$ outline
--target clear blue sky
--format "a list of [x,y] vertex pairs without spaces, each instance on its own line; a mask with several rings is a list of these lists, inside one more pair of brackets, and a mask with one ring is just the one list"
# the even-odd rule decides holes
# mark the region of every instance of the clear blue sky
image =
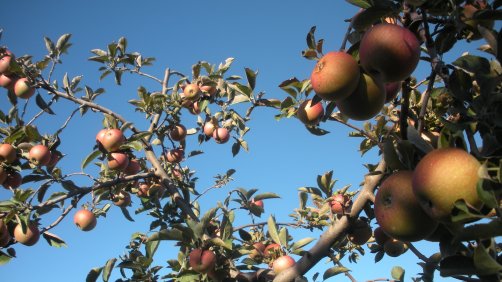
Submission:
[[[317,38],[325,38],[325,51],[339,49],[347,25],[343,20],[349,18],[357,9],[342,1],[188,1],[65,1],[61,0],[33,1],[4,1],[0,13],[0,27],[5,30],[0,45],[6,45],[17,55],[32,54],[37,61],[45,54],[44,35],[54,40],[64,33],[71,33],[73,46],[53,76],[60,80],[66,71],[70,77],[83,75],[82,83],[94,89],[104,87],[108,93],[97,101],[138,122],[140,129],[145,126],[142,116],[133,112],[126,101],[136,97],[136,89],[141,84],[151,88],[155,85],[125,74],[122,87],[115,86],[111,77],[99,82],[98,64],[87,60],[91,49],[101,48],[123,36],[129,40],[129,49],[157,59],[154,66],[143,70],[160,78],[166,66],[190,75],[191,65],[202,59],[217,64],[229,57],[236,58],[232,73],[244,75],[243,67],[259,70],[257,89],[267,92],[266,97],[283,99],[285,95],[277,86],[282,81],[294,76],[303,79],[310,75],[314,62],[303,59],[299,54],[306,46],[305,37],[311,26],[318,26]],[[251,150],[232,159],[231,144],[217,145],[210,142],[200,146],[194,140],[189,143],[190,149],[202,149],[206,153],[184,162],[192,169],[196,170],[199,180],[197,188],[200,192],[213,183],[213,176],[230,168],[236,169],[235,181],[225,188],[213,192],[201,203],[207,208],[226,195],[229,190],[236,187],[255,188],[280,194],[284,198],[266,201],[264,221],[271,212],[281,221],[288,221],[287,215],[298,205],[297,188],[303,186],[316,186],[316,175],[332,170],[338,181],[337,188],[352,184],[352,189],[357,189],[365,172],[364,163],[377,163],[376,151],[362,157],[357,150],[360,140],[346,137],[350,130],[334,122],[322,126],[332,133],[322,137],[313,136],[295,119],[274,120],[275,111],[268,109],[257,109],[250,124],[251,132],[246,136]],[[33,247],[15,246],[18,256],[7,265],[0,267],[0,280],[12,282],[43,281],[82,281],[91,268],[103,265],[108,259],[122,254],[132,232],[148,230],[149,222],[147,217],[138,216],[135,223],[127,222],[117,208],[112,208],[106,218],[100,218],[96,229],[87,233],[81,232],[74,226],[70,217],[51,231],[66,240],[69,247],[57,249],[48,246],[43,239]],[[89,114],[82,118],[76,117],[62,135],[61,151],[68,155],[60,162],[65,173],[78,171],[82,158],[91,152],[95,135],[100,128],[101,115]],[[399,264],[406,268],[408,279],[420,271],[416,264],[418,260],[408,253],[397,259],[384,258],[379,264],[373,264],[373,255],[367,253],[358,265],[345,262],[358,281],[385,277],[390,279],[390,268]],[[51,133],[61,126],[71,109],[68,103],[60,103],[53,108],[58,116],[40,118],[38,125],[41,133]],[[176,257],[177,249],[166,242],[156,255],[159,264]],[[0,110],[7,111],[9,107],[4,90],[0,90]],[[296,239],[309,236],[318,237],[319,233],[298,232],[291,230]],[[185,113],[187,127],[195,127],[195,117]],[[31,100],[26,116],[31,117],[38,110]],[[323,261],[314,269],[322,273],[330,265]],[[8,190],[0,189],[0,201],[10,197]],[[435,250],[433,245],[427,245],[422,248],[427,255]],[[57,215],[53,213],[53,218],[43,218],[42,225],[48,225]],[[90,185],[85,179],[76,179],[83,185]],[[48,94],[41,91],[41,95],[48,101]],[[117,269],[112,278],[119,278]]]

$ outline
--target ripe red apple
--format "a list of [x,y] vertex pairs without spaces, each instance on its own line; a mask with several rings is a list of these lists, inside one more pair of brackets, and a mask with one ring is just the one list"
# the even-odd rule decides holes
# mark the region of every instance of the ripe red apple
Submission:
[[28,156],[28,158],[30,162],[37,166],[44,166],[48,164],[50,162],[51,158],[51,153],[48,147],[44,145],[39,144],[34,146],[30,149]]
[[3,74],[0,74],[0,86],[5,88],[9,90],[13,89],[14,85],[16,81],[16,80],[14,77]]
[[287,269],[295,265],[295,260],[291,257],[288,255],[284,255],[274,260],[272,268],[275,273],[278,274]]
[[220,128],[216,128],[213,133],[213,138],[217,144],[223,144],[229,141],[230,137],[229,130],[223,127],[218,127]]
[[251,202],[252,205],[258,206],[262,208],[263,210],[264,206],[263,200],[257,200],[257,201],[254,199],[252,199]]
[[120,191],[118,194],[114,195],[113,196],[112,201],[114,205],[121,207],[126,207],[130,205],[131,203],[131,198],[129,193],[125,191]]
[[217,127],[212,121],[208,121],[204,124],[203,131],[206,136],[211,137],[213,136],[213,133]]
[[380,79],[384,82],[400,81],[404,80],[412,74],[418,64],[420,57],[420,43],[414,34],[408,29],[395,24],[378,24],[370,28],[364,35],[360,42],[359,53],[361,65],[367,72],[375,76],[380,76]]
[[8,170],[6,179],[3,181],[2,185],[7,189],[15,189],[19,187],[22,183],[22,177],[18,172],[14,171],[9,171]]
[[13,163],[17,158],[17,154],[16,150],[12,145],[7,143],[2,143],[4,144],[0,144],[0,162]]
[[192,103],[191,104],[188,108],[191,114],[196,115],[200,114],[201,113],[201,109],[198,101],[196,101]]
[[163,187],[163,186],[160,185],[156,183],[149,185],[151,184],[145,183],[140,183],[138,189],[137,196],[142,197],[147,197],[151,198],[158,199],[162,197],[165,191]]
[[276,258],[283,255],[284,253],[282,249],[281,245],[280,245],[276,243],[272,243],[272,244],[267,245],[263,252],[265,258]]
[[109,152],[113,152],[119,150],[120,146],[125,142],[125,138],[122,131],[119,129],[108,129],[102,138],[102,142],[101,143],[104,149]]
[[384,180],[377,192],[375,198],[374,209],[376,220],[385,233],[391,237],[399,240],[412,242],[422,240],[434,232],[438,223],[427,215],[427,214],[422,208],[413,191],[412,185],[413,171],[399,171],[394,173]]
[[103,129],[102,129],[97,133],[96,138],[96,142],[98,142],[102,144],[103,140],[105,135],[108,130],[109,129],[105,128]]
[[196,84],[195,83],[191,83],[191,84],[186,85],[183,91],[184,97],[185,99],[192,100],[196,100],[200,97],[201,93],[200,87]]
[[4,247],[10,242],[11,238],[11,237],[8,231],[7,226],[2,218],[1,220],[0,218],[0,247]]
[[412,181],[413,191],[426,213],[435,220],[445,223],[451,222],[451,213],[455,202],[461,199],[465,200],[468,204],[476,208],[481,208],[482,202],[479,198],[477,193],[478,171],[480,164],[474,157],[462,149],[454,148],[443,148],[433,150],[423,157],[415,168]]
[[82,209],[78,211],[77,211],[74,216],[74,223],[77,227],[83,231],[89,231],[95,228],[97,221],[95,216],[93,212],[86,209]]
[[201,87],[200,85],[200,90],[203,92],[207,93],[211,96],[214,96],[216,94],[217,90],[215,86],[209,85],[202,85]]
[[384,84],[386,96],[385,95],[385,103],[389,103],[390,102],[396,98],[398,94],[401,90],[402,81],[398,81],[394,82],[389,82]]
[[109,154],[108,159],[108,165],[109,169],[122,171],[126,169],[128,167],[129,163],[129,158],[127,154],[119,152],[114,152]]
[[16,96],[23,99],[27,99],[31,97],[35,92],[35,88],[29,84],[28,79],[26,78],[20,78],[15,81],[13,88],[13,91]]
[[195,249],[190,252],[189,257],[189,264],[191,268],[195,271],[199,273],[206,273],[211,270],[213,270],[216,264],[216,256],[213,251],[209,250]]
[[35,245],[38,241],[40,236],[40,232],[35,222],[30,222],[27,227],[26,231],[24,234],[23,232],[21,224],[18,224],[15,228],[13,232],[14,237],[16,241],[22,244],[27,246],[31,246]]
[[312,101],[313,100],[309,99],[301,103],[298,109],[296,114],[299,120],[303,123],[307,125],[315,125],[319,123],[324,114],[324,110],[323,106],[321,102],[315,103],[317,104],[312,105]]
[[384,104],[386,95],[383,83],[378,79],[364,73],[361,78],[355,91],[348,97],[341,101],[337,102],[337,105],[341,113],[352,119],[361,121],[370,119],[379,113]]
[[396,239],[391,238],[385,242],[383,246],[384,248],[385,253],[389,256],[393,257],[397,257],[404,253],[407,249],[405,243]]
[[339,214],[341,215],[346,213],[350,207],[352,203],[352,202],[348,195],[342,194],[337,194],[333,196],[331,201],[330,202],[331,212],[334,214]]
[[344,52],[329,52],[318,61],[311,75],[311,82],[313,89],[318,96],[327,101],[339,101],[349,96],[357,87],[360,75],[360,70],[358,64],[352,56]]
[[366,243],[371,237],[373,232],[370,226],[367,222],[363,220],[358,218],[353,222],[352,223],[347,233],[347,238],[353,243],[357,245],[362,245]]
[[125,168],[124,173],[128,175],[134,175],[140,172],[141,170],[141,166],[138,160],[136,159],[130,159],[127,167]]
[[7,50],[6,49],[5,53],[1,53],[0,56],[0,74],[7,74],[9,73],[9,69],[11,65],[11,64],[14,60],[14,56],[11,51]]
[[175,148],[177,149],[172,149],[167,152],[166,154],[166,158],[168,162],[173,163],[178,163],[182,161],[184,157],[184,150],[180,148]]
[[181,124],[176,124],[170,128],[169,133],[170,138],[174,141],[179,141],[177,142],[184,140],[187,134],[187,132],[186,127]]
[[264,256],[264,252],[266,247],[262,242],[257,242],[253,244],[253,249],[249,255],[249,259],[250,258],[256,261],[261,261]]
[[374,237],[376,243],[381,246],[384,246],[385,242],[389,240],[390,238],[383,230],[379,225],[378,227],[374,229],[373,233],[373,237]]

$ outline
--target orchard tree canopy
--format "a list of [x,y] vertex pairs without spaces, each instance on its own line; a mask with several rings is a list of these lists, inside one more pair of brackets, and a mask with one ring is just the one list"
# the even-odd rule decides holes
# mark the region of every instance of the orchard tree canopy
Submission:
[[[502,1],[468,0],[349,0],[328,6],[344,6],[335,12],[311,3],[267,4],[233,9],[230,3],[200,4],[164,12],[165,34],[142,23],[158,21],[156,7],[147,7],[152,15],[142,14],[145,8],[130,6],[129,20],[109,8],[106,20],[68,8],[62,19],[84,17],[95,38],[80,39],[72,30],[29,39],[30,48],[19,47],[23,34],[11,35],[10,24],[0,27],[0,188],[0,277],[14,282],[25,279],[53,280],[64,268],[81,269],[81,277],[65,272],[63,280],[110,281],[322,281],[326,280],[415,281],[451,280],[468,281],[502,281],[502,59]],[[179,56],[194,47],[210,50],[235,44],[244,32],[249,63],[231,54],[217,61]],[[266,8],[286,13],[264,26],[256,22],[253,32],[235,29],[233,21],[259,21]],[[143,43],[122,35],[102,41],[100,30],[124,31],[128,25],[140,25]],[[153,54],[148,38],[169,36],[167,54]],[[310,9],[321,9],[322,20],[308,17],[298,25],[291,23]],[[288,37],[288,49],[270,56],[278,39]],[[34,262],[33,257],[50,272],[30,273]],[[50,258],[61,252],[75,252],[65,262]],[[222,36],[217,46],[206,37]],[[206,4],[208,11],[223,11],[202,17]],[[278,75],[279,80],[268,83],[267,76]],[[78,45],[93,46],[84,54]],[[87,57],[75,60],[73,50]],[[51,25],[66,26],[55,18]],[[341,156],[330,155],[337,146]],[[266,31],[282,30],[271,37]],[[295,63],[273,65],[275,61]]]

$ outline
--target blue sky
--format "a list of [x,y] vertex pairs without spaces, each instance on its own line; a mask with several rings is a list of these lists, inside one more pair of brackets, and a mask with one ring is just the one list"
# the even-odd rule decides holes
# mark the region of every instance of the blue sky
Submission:
[[[283,99],[285,95],[277,86],[284,80],[294,76],[303,79],[309,76],[315,62],[301,58],[300,52],[306,47],[305,37],[311,26],[317,26],[317,38],[325,38],[325,51],[338,49],[346,29],[345,19],[350,18],[357,9],[342,1],[174,1],[65,1],[61,0],[29,1],[20,0],[3,2],[0,14],[0,26],[4,31],[0,44],[8,46],[16,55],[32,54],[37,61],[45,54],[44,36],[55,40],[64,33],[71,33],[73,45],[54,75],[60,80],[66,71],[70,77],[83,75],[82,83],[94,89],[102,87],[108,91],[98,101],[137,122],[139,128],[146,128],[141,114],[134,113],[127,100],[135,98],[137,86],[155,87],[153,83],[128,75],[124,75],[123,86],[115,86],[111,77],[99,82],[98,64],[88,61],[91,49],[102,48],[123,36],[128,39],[129,49],[157,59],[153,67],[144,68],[145,72],[161,77],[166,66],[190,75],[191,66],[201,59],[217,65],[229,57],[236,58],[231,72],[242,76],[244,66],[258,71],[257,90],[266,92],[266,97]],[[297,188],[303,186],[316,186],[316,175],[332,170],[340,188],[348,184],[357,189],[365,172],[364,163],[375,163],[379,160],[375,151],[362,157],[357,150],[360,140],[346,137],[350,129],[331,122],[322,126],[332,133],[321,137],[310,135],[297,119],[274,120],[275,111],[270,109],[257,109],[249,125],[253,129],[246,135],[251,151],[232,158],[231,143],[220,145],[209,142],[200,147],[194,139],[189,144],[193,150],[205,150],[204,154],[188,160],[185,164],[197,172],[199,179],[197,190],[202,191],[213,184],[213,176],[232,168],[236,169],[235,181],[225,188],[212,192],[202,203],[203,208],[208,208],[235,187],[255,188],[280,194],[283,198],[266,201],[264,220],[273,213],[279,221],[287,221],[287,215],[298,205]],[[34,247],[16,246],[18,257],[0,268],[0,280],[14,282],[37,281],[82,281],[91,268],[103,265],[107,259],[122,254],[132,232],[148,230],[149,219],[139,215],[134,223],[127,222],[118,209],[112,208],[107,217],[99,219],[96,229],[87,233],[79,231],[68,218],[52,231],[67,241],[68,248],[53,249],[42,240]],[[101,127],[101,115],[89,114],[82,118],[77,116],[61,136],[62,141],[61,150],[67,155],[61,162],[64,172],[79,171],[80,162],[92,149],[95,135]],[[390,269],[397,264],[406,268],[408,278],[420,271],[416,264],[418,260],[409,253],[397,259],[385,258],[375,266],[371,253],[364,256],[359,265],[346,263],[358,281],[380,278],[390,278]],[[53,107],[58,116],[39,118],[38,128],[43,133],[51,133],[59,127],[72,109],[68,103],[61,103]],[[157,255],[159,265],[176,256],[177,248],[164,242]],[[319,236],[319,233],[290,231],[296,239]],[[4,90],[0,90],[0,110],[7,111],[9,107]],[[187,128],[196,126],[195,117],[185,112]],[[418,245],[427,255],[435,251],[435,245]],[[38,110],[32,101],[28,107],[27,116],[32,116]],[[323,260],[314,270],[322,273],[329,265]],[[0,200],[9,198],[9,191],[0,188]],[[48,225],[57,215],[44,219],[41,224]],[[421,62],[417,76],[424,76],[420,69],[428,66]],[[83,185],[90,185],[84,178],[75,180]],[[48,95],[42,91],[41,95],[48,101]],[[460,56],[461,50],[454,52],[453,56]]]

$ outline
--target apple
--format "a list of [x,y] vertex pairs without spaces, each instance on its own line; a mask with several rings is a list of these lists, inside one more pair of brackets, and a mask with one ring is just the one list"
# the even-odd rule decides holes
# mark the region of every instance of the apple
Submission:
[[379,225],[378,227],[374,229],[373,233],[373,237],[374,237],[376,243],[381,246],[384,246],[385,242],[391,239],[383,230]]
[[168,162],[173,163],[178,163],[182,161],[184,157],[184,150],[180,148],[175,148],[177,149],[172,149],[167,152],[166,154],[166,158]]
[[114,170],[122,171],[126,169],[128,167],[129,163],[129,158],[127,154],[119,152],[113,152],[108,155],[108,165],[109,169]]
[[406,244],[399,240],[391,238],[385,242],[383,246],[384,248],[384,252],[389,256],[393,257],[397,257],[404,253],[406,250]]
[[177,142],[184,140],[187,134],[187,132],[186,127],[181,124],[177,124],[175,125],[174,125],[170,128],[169,133],[170,138],[174,141],[179,141]]
[[209,271],[213,270],[216,264],[216,256],[213,251],[209,250],[197,249],[195,249],[190,252],[189,257],[189,264],[191,268],[195,271],[199,273],[206,273]]
[[477,159],[462,149],[456,148],[442,148],[433,150],[424,156],[419,162],[414,170],[412,182],[413,191],[422,207],[430,217],[440,222],[445,223],[451,222],[451,213],[456,201],[462,199],[471,206],[475,208],[481,208],[483,203],[479,198],[477,193],[478,171],[480,164]]
[[385,233],[391,237],[399,240],[412,242],[422,240],[434,232],[438,224],[435,220],[428,216],[421,206],[413,191],[412,185],[413,171],[398,171],[386,178],[382,183],[375,196],[374,209],[376,220]]
[[329,52],[322,57],[317,63],[310,76],[312,87],[316,94],[323,99],[329,101],[339,101],[349,96],[357,87],[360,75],[360,69],[355,59],[350,55],[344,52]]
[[1,220],[0,218],[0,247],[5,247],[10,242],[11,238],[11,237],[8,231],[7,226],[2,218]]
[[106,129],[102,129],[97,133],[96,138],[96,142],[100,143],[102,144],[104,137],[106,134],[106,132],[110,129],[104,128]]
[[20,78],[15,81],[13,88],[13,91],[15,95],[16,96],[23,99],[27,99],[34,95],[35,91],[35,89],[30,83],[27,78]]
[[39,144],[34,146],[30,149],[28,156],[29,161],[35,165],[38,166],[43,166],[48,165],[51,159],[51,153],[48,147],[44,145]]
[[272,267],[273,271],[277,274],[278,274],[287,269],[295,265],[295,260],[291,257],[288,255],[284,255],[274,260]]
[[194,115],[197,115],[201,113],[201,109],[198,101],[194,101],[196,102],[191,103],[189,107],[188,108],[190,113]]
[[119,150],[120,146],[125,142],[125,138],[122,131],[119,129],[109,129],[106,132],[103,137],[102,135],[101,143],[104,149],[109,152],[113,152]]
[[150,185],[147,183],[140,183],[138,189],[137,196],[142,197],[146,197],[158,199],[162,197],[164,193],[164,187],[160,185],[155,183]]
[[148,197],[149,193],[148,193],[150,186],[148,183],[142,182],[140,184],[139,182],[137,196],[140,197]]
[[183,90],[184,98],[192,101],[195,100],[196,100],[200,97],[201,93],[200,87],[196,84],[195,83],[191,83],[191,84],[186,85],[184,89]]
[[15,189],[19,187],[22,183],[22,177],[18,172],[14,171],[8,171],[7,174],[6,178],[3,182],[2,185],[7,189]]
[[22,244],[27,246],[31,246],[35,245],[38,241],[40,237],[40,232],[35,222],[29,222],[26,229],[26,232],[23,232],[21,224],[17,224],[17,225],[14,229],[13,234],[16,241]]
[[362,245],[366,243],[371,237],[373,232],[370,226],[367,222],[359,218],[352,222],[352,223],[348,230],[347,235],[348,240],[357,245]]
[[13,89],[15,83],[17,79],[14,79],[16,78],[4,74],[0,74],[0,86],[5,88],[9,90]]
[[275,258],[284,254],[281,245],[280,245],[276,243],[272,243],[267,245],[263,252],[265,258]]
[[384,104],[386,95],[384,85],[380,80],[365,73],[363,73],[356,89],[349,97],[336,103],[341,113],[352,119],[361,121],[370,119],[379,113]]
[[210,120],[205,123],[203,128],[203,132],[206,136],[211,137],[213,136],[213,133],[217,127],[214,122]]
[[337,194],[333,196],[332,197],[332,201],[331,199],[330,204],[331,212],[334,214],[338,214],[340,215],[345,214],[350,207],[352,203],[352,202],[348,195],[341,194]]
[[49,168],[54,168],[59,161],[61,157],[62,156],[60,152],[56,151],[51,151],[51,157],[49,162],[46,166]]
[[402,81],[397,81],[395,82],[389,82],[384,84],[385,92],[386,93],[385,98],[385,103],[388,103],[395,99],[401,90]]
[[217,144],[223,144],[229,141],[230,137],[229,130],[223,127],[218,127],[220,128],[216,128],[213,132],[213,138]]
[[134,175],[140,172],[141,170],[141,166],[138,160],[136,159],[130,159],[128,164],[126,168],[124,169],[124,173],[128,175]]
[[264,205],[263,200],[258,200],[252,199],[251,202],[251,204],[262,208],[263,209],[264,209]]
[[16,150],[12,145],[7,143],[2,143],[4,144],[0,144],[0,162],[11,163],[13,163],[17,158],[17,154]]
[[266,247],[262,242],[257,242],[253,244],[253,249],[249,255],[249,258],[253,259],[253,260],[258,262],[261,261],[264,256],[264,252]]
[[74,223],[77,227],[83,231],[89,231],[95,228],[97,221],[95,216],[93,212],[86,209],[82,209],[78,211],[77,211],[74,216]]
[[14,56],[11,51],[7,50],[5,52],[0,54],[0,74],[7,74],[9,73],[9,69],[13,61],[14,57]]
[[298,119],[303,123],[307,125],[315,125],[319,123],[324,114],[324,109],[322,104],[320,101],[312,106],[312,101],[313,100],[309,99],[301,103],[298,109],[296,114]]
[[201,87],[200,85],[200,90],[203,92],[207,93],[211,96],[214,96],[216,94],[217,90],[215,86],[209,85],[202,85]]
[[402,81],[411,75],[417,66],[420,58],[420,43],[414,34],[408,29],[395,24],[382,23],[375,25],[366,31],[360,42],[359,53],[361,65],[365,71],[375,76],[379,76],[383,82]]
[[131,203],[131,199],[130,194],[125,191],[121,191],[117,194],[113,195],[112,201],[114,205],[121,207],[126,207],[130,205]]

